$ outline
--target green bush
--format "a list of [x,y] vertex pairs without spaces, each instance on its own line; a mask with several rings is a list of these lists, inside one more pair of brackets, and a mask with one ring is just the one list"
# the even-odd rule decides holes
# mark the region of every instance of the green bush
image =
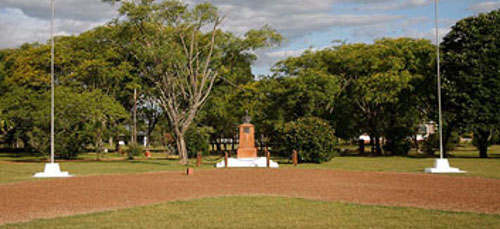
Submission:
[[[437,134],[431,134],[423,143],[423,148],[424,152],[430,156],[434,155],[436,151],[439,151],[439,135]],[[446,151],[449,152],[455,149],[460,140],[459,136],[457,133],[453,133],[450,137],[446,146]]]
[[411,148],[411,144],[409,140],[405,139],[399,139],[396,141],[388,141],[384,146],[384,150],[391,153],[393,155],[407,156]]
[[189,129],[186,133],[185,140],[186,138],[186,145],[188,152],[188,156],[192,158],[196,156],[198,152],[202,152],[202,154],[208,154],[210,150],[209,139],[210,141],[210,135],[213,131],[213,129],[209,127],[194,127]]
[[129,160],[133,160],[134,158],[134,156],[138,156],[142,154],[144,151],[144,149],[142,145],[135,143],[128,145],[127,153],[128,155]]
[[284,139],[285,149],[291,154],[293,150],[297,150],[299,154],[299,161],[304,162],[310,162],[319,163],[331,160],[335,156],[337,155],[337,151],[335,148],[335,139],[334,132],[330,125],[325,120],[315,117],[303,117],[305,118],[300,118],[293,122],[289,122],[285,124],[284,133],[283,135]]
[[404,125],[398,126],[393,125],[386,130],[385,134],[387,141],[383,147],[385,152],[389,153],[393,155],[407,156],[411,148],[411,143],[407,136],[412,136],[411,129]]

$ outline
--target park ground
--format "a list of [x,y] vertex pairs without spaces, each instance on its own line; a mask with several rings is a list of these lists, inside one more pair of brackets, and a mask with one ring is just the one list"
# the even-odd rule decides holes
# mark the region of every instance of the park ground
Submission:
[[[286,158],[273,158],[280,163],[281,169],[213,169],[219,156],[206,156],[200,168],[195,168],[195,174],[191,176],[183,175],[186,167],[179,164],[174,157],[167,159],[166,154],[154,153],[152,159],[139,158],[129,161],[113,153],[104,155],[103,160],[96,163],[94,154],[81,155],[78,161],[60,161],[62,169],[73,174],[75,178],[35,180],[31,175],[44,169],[43,158],[25,156],[9,153],[0,153],[0,224],[7,228],[178,228],[191,227],[232,228],[279,227],[302,228],[306,227],[325,228],[339,227],[344,228],[374,227],[407,228],[499,228],[500,218],[500,146],[492,146],[489,159],[478,159],[473,147],[460,147],[450,154],[450,164],[469,173],[456,175],[435,175],[423,174],[423,168],[432,166],[433,159],[413,155],[409,157],[363,157],[357,156],[337,157],[328,163],[318,164],[301,164],[295,169]],[[189,166],[194,167],[194,159]]]

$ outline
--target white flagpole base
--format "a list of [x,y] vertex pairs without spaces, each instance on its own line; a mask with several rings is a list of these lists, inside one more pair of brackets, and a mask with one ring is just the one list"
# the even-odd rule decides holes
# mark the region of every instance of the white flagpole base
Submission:
[[71,176],[68,172],[64,171],[61,171],[58,163],[46,163],[45,166],[44,172],[40,172],[35,174],[34,177],[37,178],[47,178],[66,177],[71,177]]
[[434,163],[434,167],[432,168],[427,168],[425,169],[425,173],[466,173],[466,171],[461,170],[457,168],[450,167],[448,160],[449,159],[436,159]]

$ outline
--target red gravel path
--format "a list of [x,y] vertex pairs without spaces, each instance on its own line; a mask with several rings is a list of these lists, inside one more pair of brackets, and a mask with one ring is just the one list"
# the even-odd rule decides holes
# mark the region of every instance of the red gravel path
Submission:
[[240,195],[276,195],[334,201],[393,206],[407,206],[434,209],[491,213],[500,214],[500,179],[495,179],[400,173],[291,169],[219,169],[217,170],[198,171],[190,177],[178,172],[165,172],[129,175],[108,175],[79,177],[42,181],[13,183],[0,185],[0,224],[12,222],[26,221],[37,218],[44,218],[122,208],[164,202],[172,200],[219,196]]

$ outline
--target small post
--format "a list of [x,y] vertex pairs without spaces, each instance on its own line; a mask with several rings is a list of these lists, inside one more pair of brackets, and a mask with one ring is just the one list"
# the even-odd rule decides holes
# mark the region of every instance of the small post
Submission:
[[192,168],[187,168],[186,175],[193,175],[194,173],[194,169]]
[[197,167],[200,167],[202,163],[202,152],[198,152],[197,157]]
[[226,150],[225,152],[224,158],[225,164],[226,169],[228,166],[228,154]]
[[266,167],[269,168],[270,168],[270,152],[266,149],[265,148],[266,160]]
[[297,151],[295,150],[293,150],[292,159],[293,165],[296,166],[297,166],[298,162],[298,158]]

